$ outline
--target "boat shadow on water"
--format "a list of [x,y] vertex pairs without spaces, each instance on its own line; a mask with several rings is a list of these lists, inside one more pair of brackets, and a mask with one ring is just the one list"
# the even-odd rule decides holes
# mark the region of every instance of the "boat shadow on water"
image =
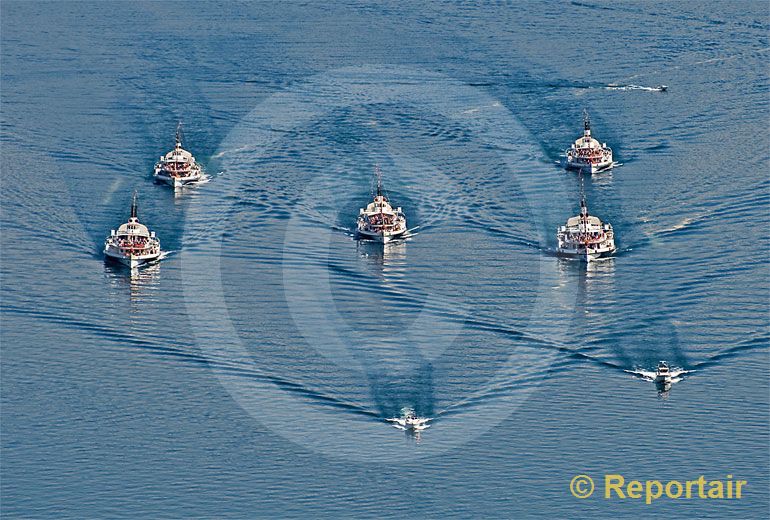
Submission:
[[408,369],[397,372],[379,369],[371,370],[367,375],[371,396],[380,415],[383,419],[398,418],[402,416],[405,410],[409,410],[419,417],[432,418],[435,414],[435,394],[432,363],[425,362],[412,369]]

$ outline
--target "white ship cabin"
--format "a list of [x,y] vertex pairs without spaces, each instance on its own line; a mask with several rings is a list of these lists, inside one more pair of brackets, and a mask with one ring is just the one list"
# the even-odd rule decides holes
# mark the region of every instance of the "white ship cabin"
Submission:
[[395,211],[383,195],[376,195],[373,202],[369,203],[365,209],[360,209],[360,217],[369,229],[380,231],[396,231],[403,221],[401,208],[399,206]]
[[606,143],[601,143],[590,135],[590,128],[586,128],[584,135],[575,141],[572,146],[572,150],[577,153],[578,156],[588,156],[601,155],[604,150],[608,148]]
[[175,168],[173,167],[180,168],[190,165],[195,162],[195,160],[191,153],[185,150],[181,146],[181,144],[178,140],[175,149],[160,158],[160,160],[165,166]]
[[131,217],[128,222],[121,225],[117,231],[111,229],[111,238],[116,241],[118,246],[126,253],[137,250],[144,250],[145,248],[155,246],[156,238],[155,232],[150,232],[146,226],[138,222],[137,217]]
[[580,138],[576,139],[568,151],[568,155],[572,156],[573,160],[587,159],[600,160],[606,154],[609,160],[611,157],[611,150],[606,143],[601,143],[591,136],[590,120],[587,112],[584,112],[584,133]]
[[598,217],[592,216],[575,216],[568,219],[564,230],[573,230],[578,229],[582,232],[589,232],[594,230],[598,231],[602,231],[602,222]]
[[[387,200],[383,195],[377,195],[374,199],[374,201],[368,204],[366,209],[362,212],[369,214],[376,213],[384,213],[388,214],[394,212],[392,207]],[[400,212],[400,208],[398,208],[398,212]]]

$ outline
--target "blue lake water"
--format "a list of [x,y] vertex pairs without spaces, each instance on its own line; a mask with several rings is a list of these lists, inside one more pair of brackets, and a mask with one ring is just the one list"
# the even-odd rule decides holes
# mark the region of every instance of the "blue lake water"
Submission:
[[[766,3],[442,2],[411,6],[392,2],[115,3],[2,2],[2,392],[0,509],[9,518],[425,517],[430,518],[766,518],[770,501],[768,343],[769,82],[768,9]],[[583,109],[590,111],[594,135],[612,147],[620,167],[584,180],[590,210],[616,228],[617,257],[587,267],[554,257],[556,227],[577,212],[580,181],[558,165],[562,151],[581,134]],[[572,497],[568,483],[576,475],[622,474],[629,480],[743,479],[749,482],[741,500],[662,499],[654,501]],[[158,233],[168,257],[134,273],[102,262],[103,238],[127,217],[132,190],[138,191],[140,219]],[[379,163],[389,197],[406,212],[414,237],[385,247],[353,241],[354,218],[369,199],[374,166]],[[177,121],[184,123],[185,144],[203,164],[212,181],[176,193],[151,181],[152,165],[170,147]],[[627,371],[651,370],[661,358],[691,373],[665,393]],[[418,438],[386,423],[406,406],[434,421]]]

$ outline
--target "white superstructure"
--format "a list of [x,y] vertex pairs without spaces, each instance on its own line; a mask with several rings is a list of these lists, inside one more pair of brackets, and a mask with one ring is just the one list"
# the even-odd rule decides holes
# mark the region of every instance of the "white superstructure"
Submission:
[[182,148],[181,137],[181,124],[177,127],[175,148],[160,158],[154,169],[154,176],[156,181],[165,183],[175,187],[179,187],[200,181],[203,175],[200,165],[196,163],[196,160],[190,152]]
[[584,114],[584,134],[574,142],[570,148],[565,151],[567,159],[566,168],[576,170],[585,173],[595,173],[612,167],[613,163],[613,156],[611,148],[605,143],[601,143],[591,136],[590,123],[587,111]]
[[569,218],[564,226],[560,226],[557,231],[557,238],[558,244],[557,251],[559,255],[578,258],[588,261],[613,254],[616,250],[613,227],[608,223],[604,223],[597,217],[589,215],[585,200],[585,197],[581,197],[580,215]]
[[158,259],[161,255],[160,242],[153,232],[149,231],[147,227],[139,222],[137,216],[137,207],[136,194],[134,194],[131,207],[131,215],[128,221],[120,226],[117,231],[113,229],[105,241],[104,253],[106,258],[115,260],[133,268],[145,263]]
[[406,218],[400,207],[394,209],[382,191],[381,174],[377,168],[377,191],[373,201],[365,208],[361,208],[357,220],[357,234],[359,238],[375,240],[386,244],[391,240],[403,237],[407,231],[407,225]]

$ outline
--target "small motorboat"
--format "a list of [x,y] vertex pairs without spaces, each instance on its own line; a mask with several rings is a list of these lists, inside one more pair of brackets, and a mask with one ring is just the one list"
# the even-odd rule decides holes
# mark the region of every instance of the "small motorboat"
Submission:
[[406,431],[420,432],[430,427],[427,423],[432,419],[428,418],[418,417],[412,409],[404,409],[401,417],[388,419],[387,420],[392,423],[394,427]]
[[668,86],[666,85],[657,85],[659,86],[655,87],[658,91],[663,92],[667,92]]
[[155,165],[154,172],[154,177],[157,182],[163,182],[176,188],[201,181],[203,177],[203,173],[201,167],[190,152],[182,148],[182,142],[181,123],[179,123],[176,133],[176,143],[175,148],[164,156],[161,156],[159,162]]
[[660,361],[654,370],[650,370],[639,368],[624,371],[646,381],[652,382],[657,390],[658,396],[665,399],[669,397],[673,384],[682,381],[686,375],[694,371],[675,367],[671,368],[668,363],[664,361]]
[[361,208],[357,220],[357,238],[373,240],[386,244],[392,240],[404,237],[407,232],[407,224],[405,215],[400,207],[393,209],[383,192],[380,168],[376,168],[377,186],[373,202],[369,203],[366,208]]
[[105,241],[104,254],[106,259],[117,261],[133,269],[141,265],[158,259],[161,255],[160,241],[153,232],[149,231],[147,227],[138,221],[137,210],[137,197],[135,192],[132,201],[130,219],[116,230],[111,230],[110,236]]
[[672,381],[672,374],[669,365],[664,361],[660,361],[656,369],[654,381],[657,383],[666,383],[670,384]]
[[587,262],[612,255],[616,250],[613,227],[608,223],[603,223],[598,217],[589,215],[581,183],[581,191],[580,214],[568,219],[565,225],[557,228],[557,255],[567,257],[578,258]]
[[591,174],[611,168],[613,165],[613,154],[611,148],[605,143],[601,143],[591,136],[590,121],[587,111],[584,111],[584,132],[583,136],[576,140],[565,152],[567,158],[566,165],[567,169]]

